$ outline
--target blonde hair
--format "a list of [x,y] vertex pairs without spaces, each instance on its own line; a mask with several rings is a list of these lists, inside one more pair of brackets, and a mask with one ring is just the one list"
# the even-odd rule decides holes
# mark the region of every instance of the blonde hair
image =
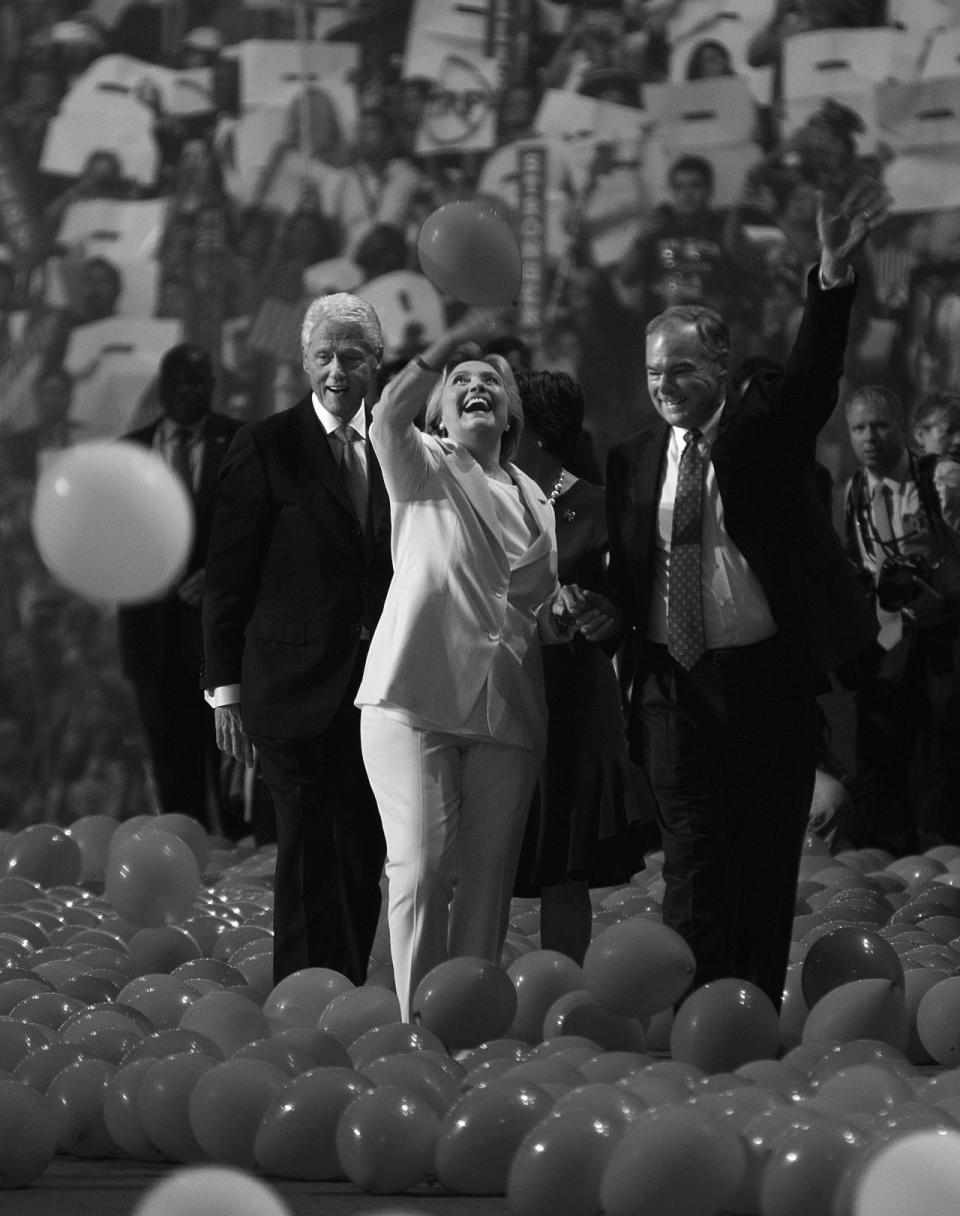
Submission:
[[523,409],[519,390],[511,366],[503,356],[496,354],[479,355],[475,360],[459,358],[446,364],[439,379],[428,396],[425,409],[425,428],[428,433],[438,434],[441,422],[442,402],[443,395],[452,373],[465,362],[483,362],[494,368],[500,377],[506,391],[509,423],[501,438],[500,457],[501,464],[512,461],[518,449],[524,423]]

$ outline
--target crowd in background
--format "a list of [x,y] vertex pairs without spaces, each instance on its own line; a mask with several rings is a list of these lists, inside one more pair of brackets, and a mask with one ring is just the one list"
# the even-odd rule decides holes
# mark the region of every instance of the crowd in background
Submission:
[[[387,336],[386,374],[437,337],[458,313],[420,273],[416,240],[424,219],[442,204],[485,196],[519,224],[518,156],[530,146],[543,148],[542,243],[524,262],[540,283],[512,351],[519,367],[564,369],[580,380],[597,471],[609,446],[648,419],[642,336],[645,320],[673,302],[704,302],[720,309],[731,323],[736,361],[775,365],[787,357],[801,312],[806,271],[817,257],[816,190],[852,177],[866,163],[882,176],[898,156],[849,96],[818,101],[805,116],[785,101],[784,45],[814,30],[887,29],[917,34],[917,74],[935,42],[960,28],[960,4],[946,0],[749,0],[723,5],[705,0],[516,0],[473,18],[443,0],[372,0],[328,5],[230,0],[6,0],[0,14],[0,829],[103,812],[123,818],[149,808],[154,796],[130,690],[120,675],[112,612],[59,588],[34,550],[29,523],[34,487],[52,452],[84,439],[116,437],[158,416],[156,372],[160,354],[178,340],[209,350],[216,373],[216,408],[243,422],[291,405],[304,390],[297,340],[305,299],[327,291],[354,291],[375,304]],[[849,383],[883,382],[910,405],[933,390],[960,392],[960,197],[938,206],[901,206],[865,249],[847,365]],[[738,78],[749,103],[749,131],[731,144],[658,141],[649,116],[665,101],[660,85],[716,80],[717,98]],[[854,462],[841,415],[823,433],[819,455],[841,493]]]

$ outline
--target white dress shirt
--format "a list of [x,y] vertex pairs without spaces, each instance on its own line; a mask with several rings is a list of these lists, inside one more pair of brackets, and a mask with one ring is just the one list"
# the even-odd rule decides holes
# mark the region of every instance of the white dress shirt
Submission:
[[[726,529],[723,504],[710,454],[724,408],[723,403],[702,429],[699,448],[704,465],[703,523],[701,545],[701,582],[706,649],[722,649],[753,644],[774,635],[777,629],[762,586]],[[653,589],[647,637],[650,641],[666,645],[670,553],[674,511],[680,458],[688,428],[671,427],[660,492],[654,551]]]

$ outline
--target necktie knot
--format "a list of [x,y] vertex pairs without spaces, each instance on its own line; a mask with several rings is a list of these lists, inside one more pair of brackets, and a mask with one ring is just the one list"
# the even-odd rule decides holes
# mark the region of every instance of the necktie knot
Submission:
[[691,428],[684,433],[684,451],[688,450],[693,445],[697,444],[702,436],[702,431],[696,428]]
[[337,427],[334,433],[341,443],[347,445],[356,441],[360,441],[363,437],[350,425],[345,423]]

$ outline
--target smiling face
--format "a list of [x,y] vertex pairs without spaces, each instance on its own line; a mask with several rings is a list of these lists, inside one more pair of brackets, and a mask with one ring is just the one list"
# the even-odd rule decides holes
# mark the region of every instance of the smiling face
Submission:
[[483,360],[471,360],[456,365],[449,374],[441,398],[440,418],[450,439],[465,446],[474,453],[498,451],[502,437],[510,423],[507,390],[502,377],[495,367]]
[[312,390],[327,411],[342,422],[347,422],[357,413],[373,380],[377,365],[377,358],[359,324],[352,321],[331,320],[322,321],[318,324],[304,350],[303,367],[309,378]]
[[685,428],[702,428],[718,409],[723,399],[728,361],[706,347],[694,323],[675,320],[669,320],[648,334],[646,345],[647,384],[651,399],[660,416],[670,425]]

